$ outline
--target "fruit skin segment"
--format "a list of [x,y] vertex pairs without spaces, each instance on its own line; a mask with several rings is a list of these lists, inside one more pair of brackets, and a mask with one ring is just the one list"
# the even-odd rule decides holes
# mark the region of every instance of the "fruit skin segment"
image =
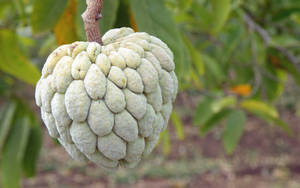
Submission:
[[109,31],[103,35],[103,46],[95,42],[84,42],[80,41],[60,46],[49,55],[42,70],[42,75],[36,86],[35,97],[36,103],[41,109],[41,114],[50,136],[57,139],[73,159],[80,161],[90,161],[108,170],[114,170],[119,166],[133,168],[146,156],[150,154],[154,148],[162,131],[167,128],[168,122],[177,93],[178,83],[174,70],[175,66],[172,52],[164,42],[155,37],[143,32],[135,32],[130,28],[116,28]]

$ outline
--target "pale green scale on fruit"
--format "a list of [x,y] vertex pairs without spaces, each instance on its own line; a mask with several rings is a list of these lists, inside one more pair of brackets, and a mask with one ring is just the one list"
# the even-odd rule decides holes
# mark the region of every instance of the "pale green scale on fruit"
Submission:
[[41,115],[51,137],[58,139],[61,144],[73,159],[85,162],[90,161],[107,170],[116,170],[119,166],[132,169],[146,156],[150,154],[155,147],[161,132],[166,129],[178,88],[178,81],[174,71],[173,53],[163,41],[144,32],[135,32],[130,28],[111,29],[102,37],[104,45],[102,46],[95,42],[84,42],[80,41],[60,46],[49,55],[42,70],[42,76],[36,85],[35,97],[36,103],[41,109]]

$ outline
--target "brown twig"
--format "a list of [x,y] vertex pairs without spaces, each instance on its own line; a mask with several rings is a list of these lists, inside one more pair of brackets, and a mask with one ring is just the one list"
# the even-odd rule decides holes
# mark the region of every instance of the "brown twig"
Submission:
[[[256,23],[255,24],[254,20],[246,13],[245,12],[244,19],[249,28],[254,31],[258,33],[262,38],[263,39],[266,46],[270,45],[271,39],[271,38],[267,31],[265,30]],[[276,45],[272,47],[274,48],[284,55],[294,66],[300,75],[300,73],[299,60],[285,48],[277,45]]]
[[85,11],[82,15],[82,17],[84,24],[86,34],[88,42],[97,42],[102,45],[102,41],[100,32],[97,21],[102,17],[101,12],[103,1],[104,0],[86,0],[87,7]]

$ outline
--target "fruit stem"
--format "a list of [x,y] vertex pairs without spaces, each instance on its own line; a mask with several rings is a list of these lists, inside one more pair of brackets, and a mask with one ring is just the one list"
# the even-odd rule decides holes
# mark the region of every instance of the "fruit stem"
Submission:
[[86,0],[87,7],[84,13],[81,15],[84,23],[85,33],[86,31],[87,40],[90,42],[97,42],[102,45],[103,44],[102,41],[100,32],[99,28],[98,23],[97,21],[102,17],[101,12],[102,7],[103,3],[104,0]]

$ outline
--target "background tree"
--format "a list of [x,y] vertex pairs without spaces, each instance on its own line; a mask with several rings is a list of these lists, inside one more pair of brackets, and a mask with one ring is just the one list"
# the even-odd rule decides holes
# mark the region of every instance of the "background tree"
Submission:
[[[233,152],[243,132],[248,113],[256,116],[271,124],[276,125],[290,135],[294,135],[288,124],[281,119],[278,110],[278,98],[282,95],[287,84],[291,84],[288,80],[292,78],[293,87],[297,88],[300,83],[299,47],[300,33],[300,2],[296,0],[176,0],[105,0],[103,5],[102,14],[103,18],[99,22],[99,28],[102,34],[113,27],[131,27],[137,31],[145,31],[160,38],[167,43],[174,53],[177,73],[181,92],[187,93],[189,97],[197,99],[193,119],[195,126],[199,127],[199,136],[203,136],[217,126],[224,126],[221,140],[228,154]],[[3,187],[18,187],[22,173],[29,177],[33,176],[42,141],[41,123],[37,120],[39,116],[37,111],[33,104],[33,98],[34,86],[40,76],[40,70],[48,54],[59,45],[86,39],[83,22],[81,16],[86,7],[86,0],[0,0],[0,103],[2,107],[0,114],[0,140],[1,182]],[[171,117],[172,124],[175,128],[178,139],[185,139],[185,134],[184,124],[180,118],[186,115],[178,105]],[[165,155],[170,152],[170,144],[169,133],[167,129],[161,136]],[[292,104],[291,107],[296,110],[296,105]]]

